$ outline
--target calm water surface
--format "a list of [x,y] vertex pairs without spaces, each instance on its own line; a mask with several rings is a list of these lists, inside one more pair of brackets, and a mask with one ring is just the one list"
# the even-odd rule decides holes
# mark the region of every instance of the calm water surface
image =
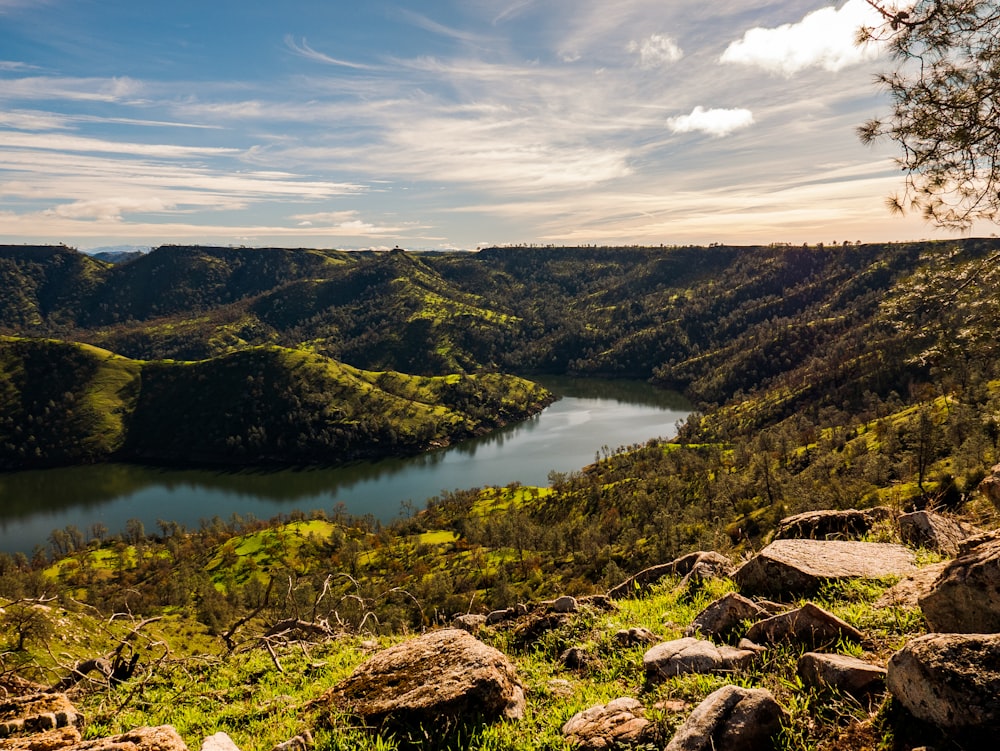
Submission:
[[113,533],[121,531],[128,519],[140,519],[148,531],[155,531],[157,519],[176,521],[192,529],[213,516],[229,518],[233,513],[268,518],[295,510],[331,510],[341,502],[352,515],[372,514],[385,523],[397,517],[405,501],[422,508],[426,500],[444,491],[520,482],[526,485],[546,485],[549,472],[572,472],[593,461],[602,447],[614,448],[676,434],[675,424],[690,412],[688,404],[677,394],[656,390],[644,383],[585,379],[541,379],[548,388],[563,397],[534,418],[481,438],[412,458],[384,460],[331,469],[264,471],[177,470],[117,464],[0,474],[0,551],[30,553],[36,544],[46,545],[50,531],[73,524],[85,532],[93,523],[102,523]]

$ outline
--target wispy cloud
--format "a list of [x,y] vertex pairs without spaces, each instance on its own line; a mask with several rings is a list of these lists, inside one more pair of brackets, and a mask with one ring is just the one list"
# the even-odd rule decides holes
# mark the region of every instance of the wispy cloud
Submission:
[[293,215],[291,218],[297,222],[297,226],[306,230],[320,230],[326,233],[335,232],[344,236],[361,237],[399,237],[401,234],[429,228],[416,222],[396,226],[374,224],[360,218],[359,212],[352,210],[323,212]]
[[636,41],[631,41],[628,46],[628,52],[638,53],[641,67],[646,68],[654,68],[676,62],[683,57],[683,52],[675,40],[664,34],[654,33],[640,42]]
[[[21,72],[33,70],[38,70],[37,66],[31,65],[23,62],[15,61],[0,60],[0,71]],[[0,3],[0,12],[2,12],[2,3]]]
[[406,21],[416,27],[435,34],[463,42],[474,43],[482,43],[494,40],[490,36],[449,26],[436,21],[420,13],[404,9],[399,9],[398,14]]
[[877,24],[881,19],[865,0],[849,0],[839,10],[832,5],[807,14],[801,21],[771,28],[755,27],[746,31],[742,38],[731,43],[722,54],[720,61],[759,67],[771,73],[790,76],[808,68],[817,67],[833,72],[877,57],[881,50],[875,45],[856,45],[857,30],[863,26]]
[[326,54],[313,49],[308,43],[304,36],[301,42],[296,42],[295,38],[291,35],[285,35],[285,43],[288,48],[300,56],[315,62],[341,67],[358,70],[377,70],[376,66],[353,62],[332,57]]
[[675,133],[702,132],[717,137],[723,137],[733,132],[751,126],[754,121],[752,112],[747,109],[738,108],[730,109],[706,109],[698,105],[687,115],[671,117],[667,121],[668,128]]
[[21,78],[4,80],[0,92],[0,100],[41,100],[115,102],[138,98],[143,93],[143,83],[128,77],[102,78],[81,78],[38,76],[30,76]]

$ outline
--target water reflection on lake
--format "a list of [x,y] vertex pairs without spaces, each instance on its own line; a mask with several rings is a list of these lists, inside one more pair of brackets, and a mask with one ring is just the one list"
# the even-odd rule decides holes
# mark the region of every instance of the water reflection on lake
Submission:
[[182,470],[115,464],[0,474],[0,550],[30,552],[36,544],[46,545],[50,531],[73,524],[85,532],[93,523],[102,523],[112,532],[120,531],[129,518],[139,518],[151,532],[160,518],[193,527],[215,515],[226,519],[235,513],[265,518],[292,511],[331,510],[340,502],[355,515],[372,514],[383,522],[395,518],[406,500],[421,508],[426,499],[448,490],[521,482],[526,485],[546,485],[549,472],[572,472],[593,461],[602,447],[615,448],[675,434],[675,424],[687,416],[690,407],[678,394],[655,390],[646,383],[563,378],[540,380],[562,398],[534,418],[484,437],[412,458],[359,463],[347,467],[269,471]]

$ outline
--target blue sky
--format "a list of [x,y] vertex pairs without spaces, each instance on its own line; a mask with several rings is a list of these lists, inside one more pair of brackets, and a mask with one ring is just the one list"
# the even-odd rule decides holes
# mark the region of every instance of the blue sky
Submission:
[[879,50],[854,46],[853,29],[871,17],[863,0],[831,4],[804,0],[432,0],[350,3],[333,0],[234,1],[0,0],[0,242],[61,242],[81,248],[123,244],[195,243],[329,247],[469,248],[500,243],[696,244],[907,240],[943,236],[917,218],[889,216],[883,200],[902,185],[891,144],[870,148],[859,143],[854,128],[888,107],[871,80],[886,63]]

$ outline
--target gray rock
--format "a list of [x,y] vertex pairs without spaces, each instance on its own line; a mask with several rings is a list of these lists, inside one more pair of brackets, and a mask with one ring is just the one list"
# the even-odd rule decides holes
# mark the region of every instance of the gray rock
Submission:
[[982,530],[953,518],[923,510],[899,516],[898,521],[900,535],[903,541],[916,547],[924,547],[949,555],[956,555],[962,543],[970,538],[982,533]]
[[769,691],[762,689],[747,689],[730,685],[722,688],[709,695],[692,713],[666,746],[666,751],[759,751],[773,747],[773,739],[779,732],[787,716]]
[[980,542],[947,564],[927,594],[918,600],[931,631],[941,632],[986,634],[1000,632],[1000,536],[980,538]]
[[225,732],[218,732],[213,735],[206,737],[201,744],[200,751],[240,751],[239,748]]
[[515,614],[512,609],[500,609],[489,612],[486,617],[486,625],[492,625],[510,619],[514,618]]
[[348,678],[337,685],[325,695],[330,702],[361,717],[370,725],[423,725],[434,727],[465,716],[479,717],[485,720],[522,717],[525,704],[524,693],[513,664],[499,651],[482,643],[463,630],[446,629],[429,633],[397,645],[377,654],[358,667]]
[[622,629],[616,632],[613,637],[614,641],[619,645],[629,647],[633,646],[657,644],[662,639],[646,628],[636,627],[627,629]]
[[694,636],[698,634],[721,638],[725,638],[745,621],[754,621],[759,620],[767,615],[765,611],[749,599],[736,593],[730,592],[709,605],[695,617],[690,625],[685,631],[685,636]]
[[661,643],[654,646],[644,654],[643,663],[647,678],[654,680],[690,673],[726,672],[749,666],[757,655],[751,650],[742,650],[726,646],[717,646],[711,642],[689,637]]
[[754,624],[746,634],[746,638],[755,643],[767,643],[794,642],[815,645],[833,642],[842,639],[859,642],[864,638],[861,632],[835,616],[812,603],[807,603],[801,607],[766,619]]
[[313,739],[311,734],[308,730],[296,736],[273,747],[272,751],[309,751],[313,744]]
[[452,627],[464,630],[471,634],[475,635],[487,622],[487,617],[479,614],[463,614],[455,617],[452,621]]
[[868,534],[876,523],[891,518],[894,512],[886,507],[878,507],[861,511],[854,509],[809,511],[785,518],[780,521],[775,533],[775,539],[790,539],[843,540],[856,539]]
[[555,612],[562,613],[567,613],[576,612],[578,609],[578,603],[575,597],[569,596],[561,596],[554,601],[552,608]]
[[910,641],[890,659],[888,666],[887,685],[892,695],[916,717],[945,729],[988,731],[1000,730],[1000,635],[966,634],[929,634]]
[[806,652],[797,662],[797,673],[806,685],[819,689],[835,689],[856,697],[862,697],[883,689],[885,684],[886,669],[863,661],[849,655]]
[[624,697],[612,701],[605,705],[596,705],[573,716],[562,728],[562,734],[570,744],[591,751],[598,751],[611,748],[626,748],[647,742],[650,723],[643,715],[643,708],[640,702],[632,698]]
[[843,541],[782,539],[772,543],[736,571],[733,577],[743,594],[773,595],[777,596],[801,594],[814,592],[824,583],[857,578],[872,579],[904,576],[916,571],[914,553],[903,546],[892,544]]

